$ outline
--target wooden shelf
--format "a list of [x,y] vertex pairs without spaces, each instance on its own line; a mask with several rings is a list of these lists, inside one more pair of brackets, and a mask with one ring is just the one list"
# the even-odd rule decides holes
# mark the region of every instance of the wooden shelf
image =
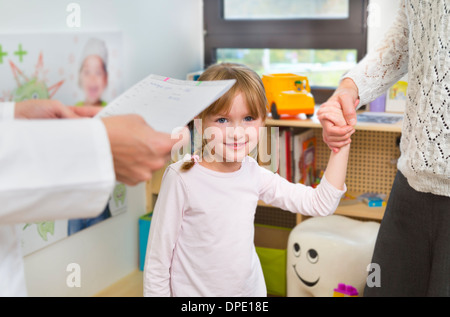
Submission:
[[[396,168],[395,161],[399,155],[399,150],[396,144],[396,138],[401,135],[402,120],[394,124],[389,124],[358,122],[355,127],[357,131],[352,138],[352,149],[350,154],[349,163],[346,179],[346,183],[350,191],[356,193],[373,192],[382,193],[389,195],[392,183],[396,173]],[[342,201],[335,212],[338,215],[342,215],[363,220],[381,221],[384,215],[385,207],[369,207],[364,203],[357,201]],[[315,113],[311,118],[286,119],[276,120],[269,117],[266,121],[266,126],[273,127],[313,128],[316,139],[321,141],[322,137],[322,127]],[[316,164],[319,169],[325,169],[329,158],[329,150],[324,142],[317,142],[317,158]],[[297,215],[297,223],[299,223],[308,217],[301,215]],[[259,206],[270,207],[265,204],[260,201]],[[357,111],[357,114],[361,114],[366,111]]]
[[[334,214],[340,215],[347,216],[354,218],[359,218],[367,220],[380,221],[383,217],[385,211],[385,207],[369,207],[365,204],[360,202],[346,202],[339,205]],[[261,201],[259,201],[257,206],[276,208]]]
[[383,217],[385,211],[385,207],[369,207],[365,204],[359,202],[352,205],[339,205],[335,213],[335,214],[347,216],[357,218],[363,218],[363,219],[380,221]]
[[[266,125],[269,126],[292,127],[309,128],[322,128],[320,122],[315,115],[308,119],[300,119],[302,118],[294,119],[283,119],[277,120],[270,118],[266,119]],[[401,132],[402,124],[402,120],[394,124],[369,123],[363,122],[358,122],[355,127],[356,130],[381,131],[388,132]],[[363,113],[363,111],[357,113]]]

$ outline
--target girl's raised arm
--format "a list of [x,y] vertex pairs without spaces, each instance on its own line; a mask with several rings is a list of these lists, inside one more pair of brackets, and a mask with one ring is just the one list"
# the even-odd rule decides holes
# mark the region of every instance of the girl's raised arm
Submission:
[[326,166],[325,174],[326,178],[331,185],[340,190],[344,189],[345,180],[346,176],[348,161],[350,148],[350,144],[348,144],[342,147],[341,147],[340,151],[336,153],[332,151],[331,152],[327,167]]

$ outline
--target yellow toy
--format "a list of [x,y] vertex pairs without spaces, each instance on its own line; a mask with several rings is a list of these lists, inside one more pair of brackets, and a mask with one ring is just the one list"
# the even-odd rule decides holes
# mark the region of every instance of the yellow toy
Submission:
[[302,113],[306,114],[308,116],[312,116],[314,113],[315,100],[311,93],[311,91],[307,77],[289,73],[281,73],[275,74],[263,75],[262,80],[265,88],[266,94],[268,100],[267,109],[272,114],[272,118],[279,119],[283,115],[296,116]]

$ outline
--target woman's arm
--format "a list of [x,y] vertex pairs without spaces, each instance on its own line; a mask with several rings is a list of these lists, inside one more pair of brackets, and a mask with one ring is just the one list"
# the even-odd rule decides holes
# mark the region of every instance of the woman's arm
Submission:
[[[343,79],[333,94],[319,109],[317,116],[321,123],[323,128],[323,137],[324,141],[332,150],[337,151],[350,137],[348,130],[357,123],[356,109],[374,100],[383,93],[398,80],[407,73],[408,68],[409,52],[408,46],[409,38],[409,31],[404,0],[402,0],[398,13],[393,23],[381,42],[359,62],[356,66],[343,76]],[[336,110],[341,113],[337,115]]]
[[409,50],[409,32],[408,19],[406,14],[405,1],[401,0],[397,16],[381,41],[376,45],[375,49],[368,53],[358,64],[343,77],[351,78],[357,86],[360,101],[359,106],[364,105],[374,100],[388,89],[392,85],[408,72]]

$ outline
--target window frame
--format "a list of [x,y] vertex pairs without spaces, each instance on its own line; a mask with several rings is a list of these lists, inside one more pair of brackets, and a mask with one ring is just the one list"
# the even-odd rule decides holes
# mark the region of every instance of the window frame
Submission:
[[[349,0],[349,17],[345,19],[289,19],[281,20],[277,19],[259,20],[225,20],[224,15],[224,0],[204,0],[203,8],[204,16],[204,61],[206,66],[216,63],[216,49],[220,48],[279,49],[357,49],[357,61],[361,60],[366,54],[367,46],[367,12],[368,0]],[[333,93],[335,87],[316,87],[310,87],[317,103],[322,103]]]

